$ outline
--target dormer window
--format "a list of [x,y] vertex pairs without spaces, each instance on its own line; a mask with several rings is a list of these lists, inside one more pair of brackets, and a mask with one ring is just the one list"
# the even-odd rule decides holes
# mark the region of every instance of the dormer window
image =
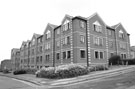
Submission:
[[119,37],[123,39],[124,38],[124,34],[122,30],[120,30],[119,33]]
[[69,25],[70,21],[68,20],[66,20],[63,25],[63,27],[62,25],[63,31],[67,31],[70,27]]
[[97,21],[93,23],[94,27],[94,31],[98,32],[102,32],[102,27],[98,21]]
[[85,22],[84,21],[80,21],[80,26],[81,28],[85,28]]
[[35,39],[32,40],[32,45],[35,45]]
[[46,39],[52,38],[51,37],[51,32],[48,30],[46,33]]

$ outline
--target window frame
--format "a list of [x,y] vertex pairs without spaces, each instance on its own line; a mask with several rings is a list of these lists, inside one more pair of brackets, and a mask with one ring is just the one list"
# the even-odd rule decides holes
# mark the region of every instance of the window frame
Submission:
[[[104,59],[104,51],[98,50],[94,50],[94,55],[94,59],[98,59],[100,60]],[[97,52],[97,58],[96,57],[96,53],[95,52]],[[102,59],[101,56],[101,52],[102,54]]]
[[[86,58],[86,50],[84,49],[80,49],[80,58],[82,59]],[[84,52],[84,54],[81,53]]]

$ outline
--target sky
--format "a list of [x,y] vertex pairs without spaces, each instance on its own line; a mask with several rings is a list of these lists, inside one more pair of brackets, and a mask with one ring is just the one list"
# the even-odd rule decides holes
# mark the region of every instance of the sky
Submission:
[[124,27],[126,30],[130,35],[131,46],[135,45],[135,40],[134,42],[135,34],[135,23],[134,25],[135,17],[135,1],[133,0],[0,0],[0,61],[6,59],[10,59],[11,55],[11,49],[14,48],[20,48],[22,41],[24,41],[31,40],[33,33],[42,34],[43,34],[44,31],[48,23],[59,25],[61,24],[61,22],[66,14],[73,16],[79,16],[88,17],[94,14],[94,13],[98,13],[99,15],[107,25],[111,26],[117,24],[121,22]]

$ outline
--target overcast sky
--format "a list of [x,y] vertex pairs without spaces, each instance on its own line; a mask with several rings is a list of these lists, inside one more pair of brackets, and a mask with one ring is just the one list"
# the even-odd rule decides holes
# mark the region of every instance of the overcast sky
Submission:
[[68,14],[72,16],[77,16],[79,15],[84,17],[88,17],[97,12],[107,25],[111,26],[116,24],[120,22],[122,23],[124,27],[130,35],[131,45],[135,45],[135,40],[134,42],[135,36],[135,9],[135,0],[0,0],[0,61],[4,59],[10,59],[11,53],[11,49],[14,48],[20,48],[22,41],[31,40],[33,33],[43,34],[44,31],[47,24],[48,23],[59,25],[66,14]]

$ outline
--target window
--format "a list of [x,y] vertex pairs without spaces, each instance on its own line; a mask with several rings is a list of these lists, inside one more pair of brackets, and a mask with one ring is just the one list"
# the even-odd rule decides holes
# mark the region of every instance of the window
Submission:
[[103,59],[103,52],[100,52],[100,59]]
[[103,44],[103,39],[101,38],[99,38],[99,45],[102,46]]
[[109,47],[112,48],[113,48],[113,41],[109,41]]
[[122,30],[120,30],[119,33],[119,37],[123,39],[124,38],[124,34]]
[[63,52],[63,59],[66,59],[66,52]]
[[126,59],[126,54],[124,53],[122,53],[121,56],[122,59]]
[[42,46],[39,47],[39,52],[42,52]]
[[94,39],[94,44],[98,46],[102,46],[103,44],[103,39],[98,37],[94,37],[93,41]]
[[59,39],[56,43],[58,48],[60,45],[60,40]]
[[82,35],[80,37],[80,42],[84,43],[85,41],[85,37],[86,36]]
[[51,48],[51,44],[50,43],[46,43],[48,44],[45,44],[45,49],[47,50]]
[[39,60],[39,57],[36,57],[36,61],[38,64]]
[[98,21],[96,21],[93,23],[94,27],[94,31],[98,32],[102,32],[102,27]]
[[63,31],[67,31],[69,28],[69,23],[67,23],[63,25]]
[[58,27],[57,32],[58,36],[60,33],[60,29]]
[[46,33],[46,39],[52,38],[51,37],[51,32],[48,30]]
[[56,55],[56,59],[59,60],[60,58],[60,53],[57,53]]
[[49,53],[47,56],[46,54],[46,61],[49,61],[50,57]]
[[67,58],[70,58],[71,56],[71,51],[67,51]]
[[103,59],[104,57],[104,55],[102,51],[95,51],[95,54],[94,52],[95,59]]
[[98,45],[98,37],[94,37],[94,44],[97,45]]
[[99,58],[98,51],[95,51],[95,58],[98,59]]
[[84,21],[80,21],[80,26],[81,28],[85,28],[85,22]]
[[32,45],[35,45],[35,39],[32,40]]
[[68,36],[67,39],[67,44],[70,44],[70,36]]
[[42,64],[42,56],[40,56],[40,61]]
[[67,44],[67,37],[64,37],[63,40],[63,45]]
[[81,58],[85,58],[85,50],[80,50],[80,54]]
[[126,44],[124,43],[119,43],[121,49],[126,49]]

